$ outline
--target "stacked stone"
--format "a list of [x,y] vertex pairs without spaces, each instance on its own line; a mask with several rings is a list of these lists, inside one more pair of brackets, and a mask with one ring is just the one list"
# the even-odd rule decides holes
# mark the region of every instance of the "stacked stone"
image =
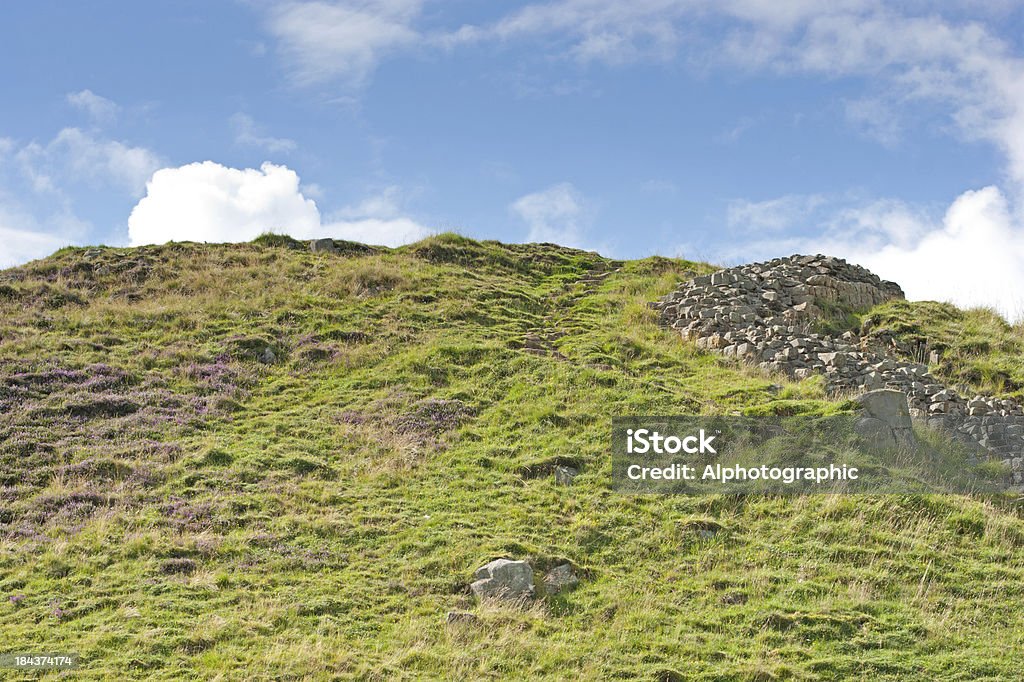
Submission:
[[796,378],[825,375],[830,392],[859,392],[887,387],[907,394],[912,416],[977,444],[1012,468],[1015,484],[1024,484],[1024,408],[1012,401],[979,396],[967,399],[935,380],[926,365],[895,359],[864,337],[849,331],[837,336],[811,332],[814,321],[825,316],[829,309],[864,310],[889,300],[903,298],[902,288],[842,259],[819,255],[798,255],[730,268],[692,279],[653,305],[660,311],[661,322],[702,347]]

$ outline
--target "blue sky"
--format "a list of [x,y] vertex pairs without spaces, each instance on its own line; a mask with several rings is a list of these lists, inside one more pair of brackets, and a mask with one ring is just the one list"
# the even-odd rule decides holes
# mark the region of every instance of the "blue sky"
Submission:
[[343,0],[335,2],[42,2],[4,3],[0,36],[0,268],[44,256],[65,244],[144,244],[174,240],[241,241],[273,228],[299,237],[330,236],[393,245],[444,230],[507,241],[554,241],[625,258],[660,253],[732,263],[812,250],[843,255],[903,284],[910,296],[996,306],[1013,318],[1024,310],[1024,152],[1024,13],[1015,2],[954,3],[784,0],[558,0],[500,4],[478,0]]

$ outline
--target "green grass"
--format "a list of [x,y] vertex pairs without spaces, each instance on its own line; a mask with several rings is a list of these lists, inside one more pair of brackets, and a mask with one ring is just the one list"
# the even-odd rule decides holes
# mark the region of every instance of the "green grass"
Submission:
[[[904,355],[919,362],[928,363],[933,374],[945,381],[958,386],[963,390],[1018,399],[1024,398],[1024,329],[1020,324],[1010,325],[993,310],[985,308],[962,310],[948,303],[892,301],[875,308],[867,315],[874,324],[873,335],[889,330],[904,346]],[[933,350],[939,355],[936,362],[928,362]]]
[[[832,414],[846,406],[827,399],[821,381],[791,382],[700,351],[660,328],[647,304],[705,265],[660,257],[618,264],[593,254],[545,245],[505,245],[442,235],[399,249],[346,249],[345,255],[312,254],[278,237],[225,246],[182,244],[136,249],[69,249],[0,276],[0,626],[4,650],[73,651],[83,658],[75,679],[729,679],[1019,679],[1024,633],[1024,520],[1007,504],[963,497],[630,497],[610,492],[610,417],[628,414]],[[497,556],[528,558],[539,568],[570,560],[584,579],[577,589],[526,608],[474,603],[467,590],[474,568]],[[555,487],[547,465],[569,459],[582,470],[573,487]],[[446,612],[471,609],[481,624],[446,627]],[[526,352],[526,335],[537,335],[548,352]],[[278,359],[273,365],[254,359],[268,346]]]

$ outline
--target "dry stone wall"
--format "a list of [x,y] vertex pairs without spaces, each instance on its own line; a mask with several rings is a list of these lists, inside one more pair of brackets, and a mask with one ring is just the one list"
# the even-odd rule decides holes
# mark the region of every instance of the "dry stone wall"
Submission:
[[797,378],[825,375],[829,391],[859,393],[885,387],[906,393],[912,417],[979,446],[981,455],[1000,459],[1011,469],[1015,485],[1024,485],[1024,407],[1013,401],[981,396],[966,397],[940,383],[929,371],[927,365],[898,359],[866,335],[850,331],[837,335],[812,331],[821,318],[843,312],[862,311],[887,300],[904,298],[900,287],[842,259],[820,255],[798,255],[729,268],[683,282],[677,289],[652,305],[660,312],[661,322],[701,347]]

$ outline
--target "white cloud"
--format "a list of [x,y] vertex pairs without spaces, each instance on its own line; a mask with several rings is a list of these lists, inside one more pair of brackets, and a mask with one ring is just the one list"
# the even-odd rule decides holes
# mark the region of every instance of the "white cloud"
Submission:
[[160,157],[144,147],[136,147],[114,140],[99,137],[70,126],[62,130],[47,144],[30,143],[18,150],[16,156],[26,177],[30,179],[35,190],[41,192],[56,192],[61,185],[83,184],[93,186],[112,186],[134,195],[141,195],[146,181],[161,164]]
[[399,216],[395,205],[389,205],[384,213],[373,213],[383,205],[371,201],[362,206],[343,210],[337,218],[323,224],[315,201],[303,195],[298,174],[285,166],[264,163],[260,169],[236,169],[208,161],[158,170],[147,185],[147,194],[134,208],[129,218],[129,237],[132,245],[178,241],[228,242],[248,241],[267,231],[288,234],[296,238],[305,239],[327,236],[392,246],[419,239],[430,233],[427,229],[409,217]]
[[421,12],[422,0],[347,0],[340,2],[290,2],[273,9],[269,19],[269,29],[276,37],[298,83],[305,85],[337,79],[352,86],[361,85],[373,71],[382,57],[389,52],[416,44],[421,37],[411,25]]
[[147,150],[85,133],[75,127],[61,130],[49,143],[19,144],[9,139],[0,139],[0,267],[6,267],[48,255],[58,248],[83,241],[89,233],[90,225],[76,216],[73,198],[75,188],[95,189],[113,187],[131,193],[141,191],[146,178],[158,164],[157,157]]
[[747,232],[778,231],[796,226],[810,216],[825,200],[821,195],[787,195],[778,198],[757,202],[742,200],[734,200],[728,205],[726,219],[729,227]]
[[287,167],[264,163],[260,169],[234,169],[209,161],[156,171],[146,186],[146,195],[133,209],[129,218],[129,238],[132,245],[181,241],[228,242],[248,241],[267,231],[284,232],[299,238],[319,237],[320,217],[315,202],[301,195],[298,175]]
[[581,247],[583,238],[581,221],[585,218],[584,199],[571,183],[560,183],[543,190],[523,196],[510,205],[510,209],[522,219],[530,227],[525,241],[532,242],[551,242],[567,246]]
[[58,207],[47,215],[43,223],[26,211],[14,197],[0,195],[0,268],[5,268],[46,256],[60,248],[78,242],[84,235],[89,226],[70,214],[65,207]]
[[66,99],[69,104],[85,112],[97,123],[110,123],[117,115],[120,108],[115,102],[94,93],[88,89],[66,95]]
[[689,11],[694,3],[671,0],[634,0],[628,3],[611,0],[563,0],[558,2],[532,4],[511,13],[489,27],[465,27],[451,37],[450,42],[463,42],[493,39],[506,40],[523,37],[556,35],[562,37],[561,45],[568,42],[568,50],[578,60],[584,62],[596,61],[618,64],[643,58],[668,59],[674,55],[684,32],[675,21]]
[[333,237],[378,245],[395,246],[420,240],[430,235],[433,231],[411,219],[402,215],[401,206],[401,188],[390,185],[377,194],[369,197],[355,205],[344,207],[329,216],[330,220],[323,228]]
[[849,123],[868,137],[875,140],[885,147],[890,148],[896,147],[902,135],[903,125],[901,118],[893,106],[889,103],[879,98],[865,97],[844,102],[845,115]]
[[15,266],[39,258],[45,257],[71,242],[55,235],[36,231],[6,228],[0,223],[0,269]]
[[[782,209],[772,214],[773,225],[791,235],[759,240],[719,250],[714,259],[724,262],[768,258],[795,253],[824,253],[839,256],[866,267],[882,277],[900,283],[909,299],[949,301],[961,306],[992,306],[1009,319],[1024,320],[1024,232],[1017,217],[1010,211],[1007,200],[1000,190],[994,186],[962,193],[943,215],[935,217],[916,207],[894,199],[843,205],[843,199],[815,196],[815,208],[808,212],[801,207],[802,197],[781,197],[774,206],[798,206],[788,217]],[[793,230],[811,225],[817,228],[808,236],[793,236]]]
[[252,118],[246,114],[239,112],[231,117],[230,123],[235,133],[235,142],[240,145],[259,148],[271,153],[283,153],[294,151],[296,144],[294,140],[286,138],[278,138],[266,135],[262,131]]
[[363,218],[352,220],[343,220],[326,223],[323,228],[323,232],[331,237],[370,244],[388,246],[392,247],[420,240],[435,232],[409,218],[395,218],[389,219]]
[[941,222],[918,230],[919,238],[911,243],[889,243],[876,250],[868,249],[856,241],[856,233],[845,235],[830,247],[833,251],[865,265],[881,276],[899,282],[912,300],[949,300],[961,306],[991,305],[1010,319],[1024,319],[1024,231],[1011,215],[1005,197],[998,188],[991,186],[979,190],[965,192],[951,205]]
[[51,144],[48,153],[52,155],[63,153],[70,171],[86,178],[99,178],[112,183],[133,194],[139,195],[143,191],[146,181],[161,164],[159,157],[146,148],[130,146],[115,140],[98,139],[75,128],[63,129]]

